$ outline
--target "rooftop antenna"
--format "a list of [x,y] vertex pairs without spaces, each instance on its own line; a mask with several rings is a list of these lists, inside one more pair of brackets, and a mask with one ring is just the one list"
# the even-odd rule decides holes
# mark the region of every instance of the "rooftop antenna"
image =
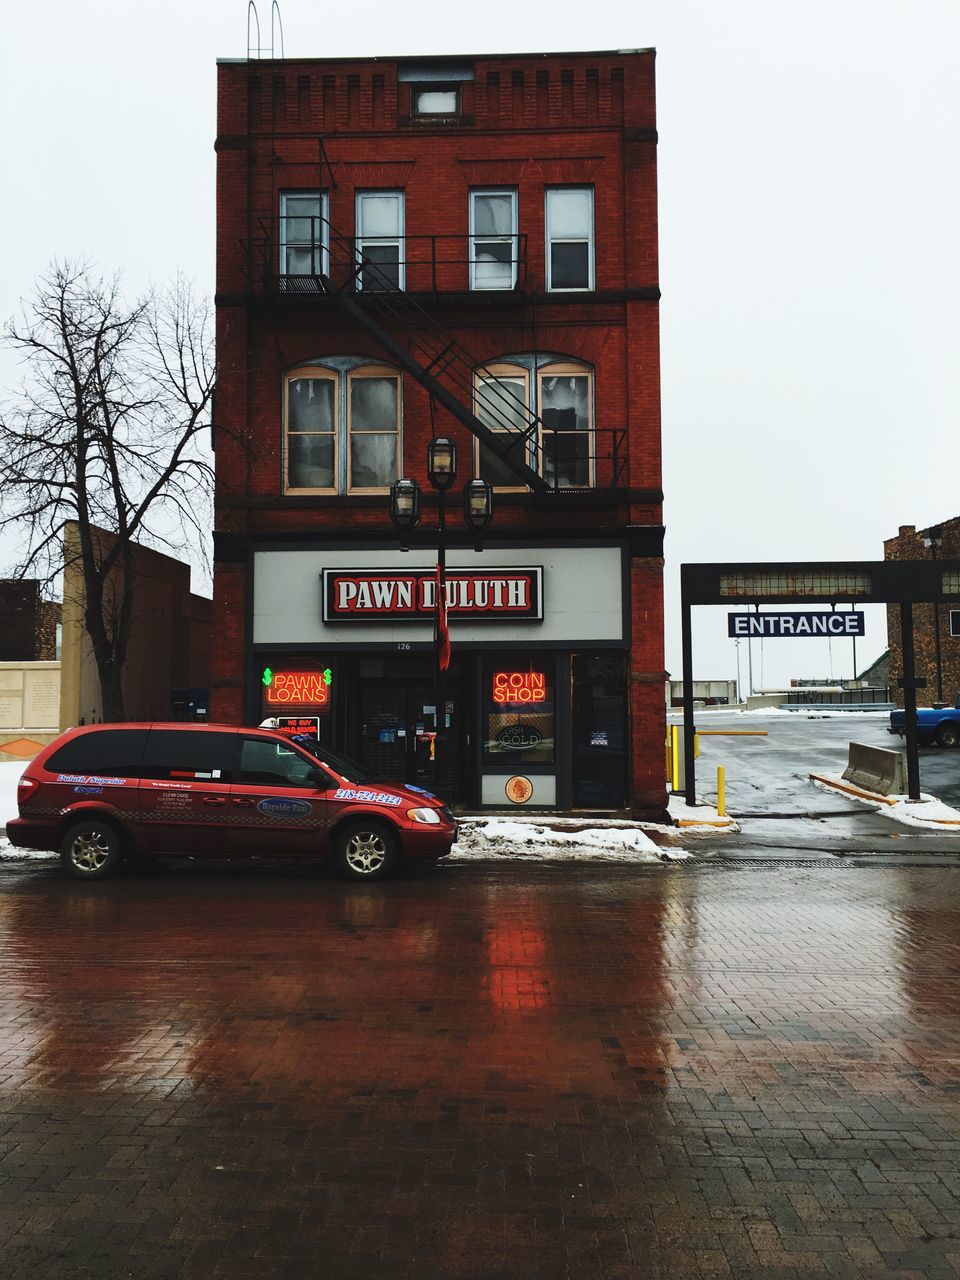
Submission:
[[[279,35],[279,59],[285,58],[282,20],[278,0],[272,0],[270,19],[270,43],[268,48],[261,44],[261,31],[258,12],[254,0],[248,0],[247,23],[247,60],[268,56],[272,60],[277,57],[277,39]],[[253,41],[255,27],[256,42]]]

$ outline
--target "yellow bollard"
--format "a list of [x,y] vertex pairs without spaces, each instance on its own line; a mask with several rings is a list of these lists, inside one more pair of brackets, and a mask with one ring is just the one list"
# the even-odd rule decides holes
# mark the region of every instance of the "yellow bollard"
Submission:
[[718,766],[717,771],[717,781],[718,813],[720,817],[726,817],[725,806],[725,771],[723,766]]

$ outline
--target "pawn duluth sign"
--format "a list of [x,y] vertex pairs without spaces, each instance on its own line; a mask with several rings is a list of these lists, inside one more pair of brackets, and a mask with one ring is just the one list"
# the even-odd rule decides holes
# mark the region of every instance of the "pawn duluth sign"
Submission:
[[[324,622],[421,622],[434,619],[436,607],[436,571],[367,570],[322,570],[321,593]],[[542,566],[487,571],[447,570],[445,586],[448,616],[453,620],[490,621],[542,621]]]
[[810,611],[805,612],[749,613],[728,613],[728,637],[739,638],[759,637],[764,638],[797,637],[856,637],[865,635],[863,614],[856,612],[838,612]]

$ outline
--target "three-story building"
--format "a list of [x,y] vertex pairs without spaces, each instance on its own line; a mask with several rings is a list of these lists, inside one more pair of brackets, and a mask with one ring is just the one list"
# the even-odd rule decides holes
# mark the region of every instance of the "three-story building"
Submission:
[[[296,716],[379,775],[434,783],[437,732],[445,733],[445,782],[462,805],[660,812],[664,806],[664,695],[654,52],[650,50],[491,57],[235,61],[219,63],[217,227],[217,326],[215,608],[219,641],[212,684],[212,717],[253,723],[270,714]],[[447,500],[447,598],[452,654],[438,707],[433,633],[438,497],[426,479],[427,445],[436,436],[455,440],[459,477]],[[390,485],[402,476],[417,479],[422,489],[421,520],[402,545],[388,513]],[[479,543],[459,515],[459,488],[475,476],[493,485],[494,517]]]

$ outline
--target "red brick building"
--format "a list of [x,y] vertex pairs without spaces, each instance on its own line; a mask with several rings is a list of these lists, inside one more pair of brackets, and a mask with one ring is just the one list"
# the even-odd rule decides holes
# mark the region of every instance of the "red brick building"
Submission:
[[[663,810],[664,694],[654,51],[647,51],[415,59],[224,61],[218,65],[217,330],[215,605],[219,641],[212,685],[212,718],[250,722],[277,711],[311,718],[325,740],[381,774],[433,781],[434,732],[444,716],[453,799],[469,806]],[[426,478],[428,441],[451,437],[458,449],[458,480],[447,501],[447,588],[452,646],[444,709],[435,705],[432,618],[438,498]],[[476,475],[494,484],[495,515],[479,550],[459,511],[461,484]],[[390,483],[402,476],[421,483],[423,518],[403,551],[388,512]]]
[[[915,676],[926,680],[926,687],[918,693],[918,704],[927,706],[940,701],[953,705],[960,692],[960,608],[928,603],[913,605]],[[938,559],[960,559],[960,517],[955,517],[930,527],[918,529],[912,525],[900,526],[897,536],[884,540],[884,559],[903,561],[934,561]],[[903,672],[899,605],[887,605],[888,644],[891,682],[898,705],[903,705],[903,693],[898,684]]]

